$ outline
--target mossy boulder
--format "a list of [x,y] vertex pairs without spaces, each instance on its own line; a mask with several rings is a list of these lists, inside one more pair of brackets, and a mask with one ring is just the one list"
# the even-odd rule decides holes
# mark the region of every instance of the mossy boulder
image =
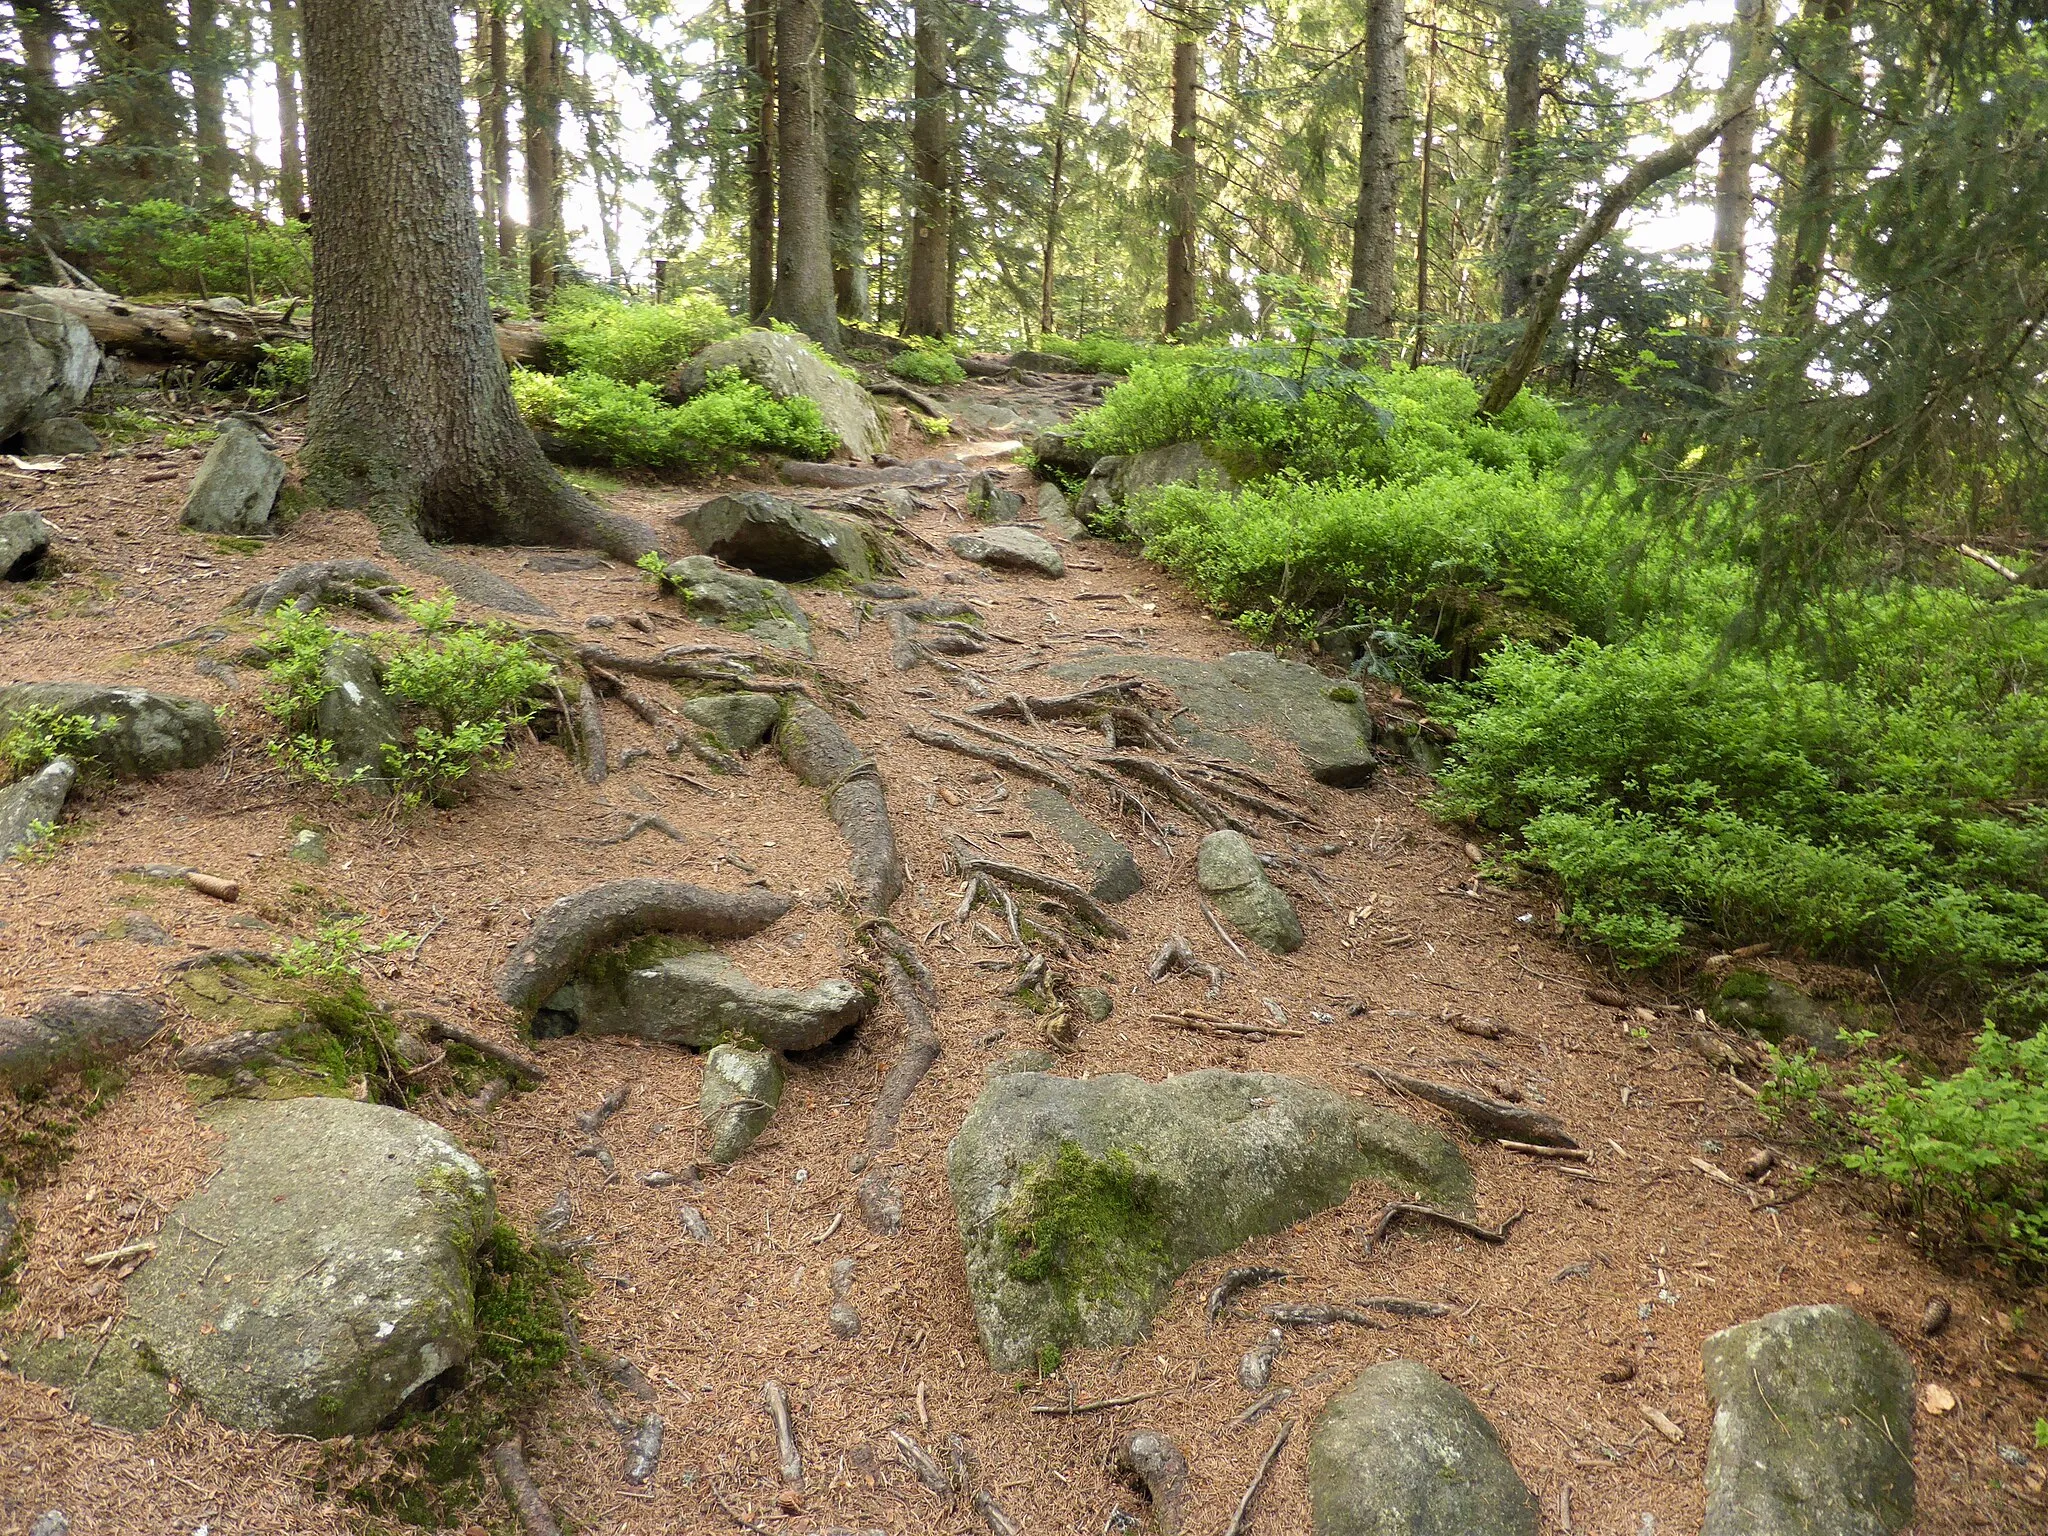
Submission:
[[808,988],[784,988],[757,984],[721,953],[686,939],[655,935],[593,957],[572,980],[548,998],[535,1022],[536,1034],[570,1033],[631,1035],[706,1051],[726,1039],[744,1038],[776,1050],[808,1050],[824,1044],[864,1018],[871,1001],[867,993],[848,981],[834,977]]
[[338,1098],[301,1098],[278,1102],[223,1102],[207,1118],[226,1138],[219,1170],[166,1217],[156,1254],[127,1285],[128,1317],[149,1353],[211,1417],[232,1427],[328,1437],[365,1433],[384,1423],[421,1387],[467,1360],[475,1340],[472,1264],[496,1214],[491,1177],[439,1127],[400,1110]]
[[1315,1536],[1537,1536],[1540,1526],[1539,1504],[1512,1467],[1491,1424],[1465,1395],[1429,1368],[1413,1361],[1396,1360],[1369,1368],[1329,1402],[1315,1423],[1307,1467]]
[[1275,955],[1288,955],[1301,947],[1305,936],[1292,902],[1267,876],[1251,841],[1242,834],[1231,830],[1217,830],[1204,837],[1197,851],[1197,880],[1199,888],[1241,934]]
[[1151,1083],[1118,1073],[1081,1080],[1028,1072],[1000,1075],[981,1093],[948,1151],[948,1175],[963,1238],[968,1286],[981,1340],[994,1365],[1016,1369],[1070,1345],[1109,1346],[1139,1340],[1187,1267],[1343,1201],[1361,1179],[1461,1212],[1472,1209],[1472,1173],[1449,1140],[1398,1116],[1298,1078],[1210,1070]]
[[378,660],[367,646],[352,640],[342,640],[329,647],[322,661],[321,680],[327,690],[315,710],[315,734],[329,746],[329,761],[342,777],[389,786],[390,755],[403,741],[398,710],[383,689]]
[[245,422],[231,419],[214,441],[195,478],[180,517],[181,526],[203,532],[231,535],[250,535],[268,532],[285,477],[285,465],[262,436]]
[[132,1054],[166,1028],[163,1008],[150,998],[135,993],[109,992],[79,995],[57,993],[44,997],[25,1018],[0,1018],[0,1082],[18,1090],[35,1087],[60,1074],[109,1064]]
[[93,721],[98,730],[77,754],[81,768],[90,762],[119,777],[145,777],[202,766],[218,757],[225,744],[211,704],[143,690],[77,682],[24,682],[0,689],[0,735],[14,727],[30,710],[80,716]]
[[1701,1346],[1706,1386],[1715,1408],[1706,1464],[1707,1504],[1701,1536],[1889,1536],[1912,1521],[1915,1495],[1912,1443],[1912,1364],[1890,1336],[1848,1307],[1821,1305],[1789,1308],[1711,1335]]
[[725,569],[712,556],[699,554],[666,564],[660,578],[665,589],[675,593],[684,608],[698,619],[749,635],[766,645],[807,657],[814,655],[809,619],[781,582]]
[[670,385],[670,397],[679,400],[701,392],[720,370],[736,369],[781,401],[803,395],[815,402],[824,421],[856,463],[866,463],[888,447],[888,433],[872,398],[858,382],[833,364],[805,337],[771,330],[752,330],[705,348],[680,369]]
[[1707,1008],[1717,1022],[1742,1029],[1775,1044],[1801,1039],[1823,1056],[1839,1057],[1847,1053],[1839,1038],[1840,1021],[1833,1011],[1790,984],[1756,972],[1738,970],[1725,979]]

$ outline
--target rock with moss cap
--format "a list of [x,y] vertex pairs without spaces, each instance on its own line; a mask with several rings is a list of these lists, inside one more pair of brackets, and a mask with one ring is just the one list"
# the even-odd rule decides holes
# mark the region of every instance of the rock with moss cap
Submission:
[[814,654],[808,618],[781,582],[726,569],[710,555],[696,555],[665,564],[659,576],[664,589],[673,592],[686,610],[699,619],[749,635],[761,643],[809,658]]
[[1275,955],[1287,955],[1300,948],[1305,937],[1291,900],[1266,875],[1253,844],[1241,833],[1221,829],[1205,836],[1198,848],[1197,885],[1240,933]]
[[1139,1340],[1186,1268],[1343,1201],[1361,1179],[1457,1212],[1472,1210],[1473,1175],[1449,1140],[1399,1116],[1294,1077],[1209,1070],[1151,1083],[1120,1074],[1073,1080],[1030,1071],[996,1077],[977,1099],[948,1152],[948,1175],[963,1239],[969,1290],[980,1336],[992,1364],[1015,1369],[1068,1345],[1110,1346]]
[[705,1131],[707,1156],[715,1163],[731,1164],[765,1131],[781,1098],[784,1085],[783,1067],[774,1053],[747,1042],[725,1042],[713,1048],[706,1057],[700,1091],[700,1116]]
[[683,399],[703,391],[720,370],[736,369],[780,401],[803,396],[816,403],[825,426],[835,434],[856,463],[866,463],[888,447],[888,434],[873,400],[857,381],[835,366],[804,336],[769,330],[753,330],[709,346],[685,363],[670,384],[670,398]]
[[744,1037],[776,1050],[808,1050],[823,1045],[866,1016],[869,994],[836,976],[807,989],[763,986],[747,976],[723,954],[687,939],[655,935],[594,957],[565,985],[548,998],[534,1024],[537,1035],[574,1033],[630,1035],[705,1050],[728,1038]]
[[466,1361],[475,1342],[473,1261],[495,1218],[490,1176],[439,1127],[401,1110],[339,1098],[309,1097],[272,1102],[224,1102],[209,1113],[210,1123],[227,1136],[218,1171],[166,1218],[157,1252],[127,1285],[128,1317],[151,1355],[210,1416],[233,1427],[329,1437],[365,1433],[385,1423],[418,1389]]
[[706,695],[686,701],[682,706],[683,716],[704,728],[722,748],[744,754],[759,746],[774,728],[780,716],[780,701],[771,695],[743,691]]
[[90,763],[121,777],[145,777],[202,766],[219,756],[225,746],[213,707],[203,702],[131,688],[76,682],[24,682],[0,689],[0,736],[35,717],[32,712],[78,716],[92,721],[95,728],[90,740],[80,745],[75,754],[81,769]]
[[1912,1521],[1915,1493],[1912,1447],[1912,1366],[1891,1337],[1848,1307],[1820,1305],[1789,1308],[1711,1335],[1702,1345],[1705,1385],[1716,1406],[1706,1462],[1707,1503],[1702,1536],[1889,1536]]
[[1842,1057],[1848,1048],[1839,1040],[1840,1022],[1834,1012],[1795,987],[1759,972],[1738,970],[1725,979],[1708,1008],[1715,1021],[1737,1027],[1776,1044],[1801,1040],[1826,1057]]
[[1315,1536],[1537,1536],[1541,1522],[1538,1503],[1512,1467],[1492,1426],[1466,1396],[1429,1368],[1413,1361],[1396,1360],[1369,1368],[1327,1404],[1314,1427],[1307,1465]]

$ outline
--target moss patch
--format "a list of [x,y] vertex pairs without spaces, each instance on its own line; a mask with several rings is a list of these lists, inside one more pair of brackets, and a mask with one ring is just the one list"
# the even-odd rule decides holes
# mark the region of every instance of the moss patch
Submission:
[[1095,1159],[1075,1142],[1063,1141],[1054,1156],[1020,1175],[996,1222],[1009,1277],[1021,1283],[1046,1285],[1061,1308],[1078,1319],[1082,1304],[1153,1291],[1171,1268],[1166,1241],[1162,1189],[1158,1180],[1121,1149]]

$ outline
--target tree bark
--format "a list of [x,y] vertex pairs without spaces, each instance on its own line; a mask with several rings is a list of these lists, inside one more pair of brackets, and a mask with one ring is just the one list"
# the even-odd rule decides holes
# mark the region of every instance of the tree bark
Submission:
[[749,280],[748,315],[755,320],[764,318],[773,297],[775,274],[775,165],[777,153],[776,84],[774,45],[776,0],[745,0],[744,19],[746,58],[753,101],[753,122],[748,136],[749,222],[748,230]]
[[822,0],[778,0],[776,27],[778,147],[775,294],[769,310],[771,316],[795,327],[835,353],[840,345],[834,291],[821,77]]
[[870,318],[867,273],[867,239],[862,201],[864,138],[859,112],[859,72],[855,56],[856,30],[861,15],[853,0],[828,0],[825,13],[824,76],[828,177],[828,215],[830,219],[834,290],[837,312],[842,319],[863,323]]
[[217,205],[230,201],[236,159],[227,141],[224,96],[225,76],[224,41],[219,24],[218,0],[187,0],[187,71],[194,103],[194,141],[197,159],[199,200],[202,204]]
[[1692,166],[1705,148],[1717,138],[1731,117],[1752,107],[1761,75],[1761,61],[1754,61],[1744,75],[1732,78],[1713,117],[1673,143],[1635,163],[1604,195],[1594,210],[1572,235],[1542,280],[1518,342],[1476,411],[1482,419],[1497,416],[1511,403],[1534,368],[1579,265],[1633,203],[1658,182]]
[[912,130],[912,215],[902,330],[905,335],[941,336],[947,333],[951,296],[950,254],[951,154],[949,42],[942,0],[915,0]]
[[[1720,305],[1710,321],[1710,333],[1728,344],[1719,349],[1719,365],[1724,372],[1732,372],[1736,357],[1735,339],[1739,335],[1746,270],[1745,234],[1753,206],[1751,184],[1757,116],[1753,103],[1728,118],[1719,143],[1712,256],[1712,281]],[[1772,19],[1766,0],[1738,0],[1729,38],[1731,81],[1747,74],[1769,43]]]
[[303,222],[307,215],[300,106],[300,86],[297,0],[269,0],[271,57],[275,75],[280,149],[278,194],[283,218]]
[[1052,126],[1054,134],[1050,152],[1045,231],[1042,249],[1039,325],[1041,333],[1056,334],[1055,297],[1055,269],[1064,191],[1064,174],[1073,95],[1082,61],[1082,40],[1087,26],[1085,4],[1076,20],[1076,33]]
[[1549,22],[1542,0],[1511,0],[1507,14],[1507,44],[1503,72],[1503,148],[1498,250],[1501,319],[1509,319],[1522,314],[1539,281],[1535,228],[1536,184],[1538,180],[1537,138],[1541,101],[1541,66]]
[[1787,190],[1782,215],[1790,220],[1789,258],[1783,284],[1782,324],[1789,335],[1804,335],[1813,328],[1834,228],[1834,204],[1839,137],[1837,82],[1844,78],[1840,55],[1846,40],[1850,0],[1804,0],[1802,42],[1809,56],[1795,92],[1794,121],[1799,143],[1797,184]]
[[1199,41],[1185,32],[1175,38],[1172,59],[1172,124],[1169,151],[1173,169],[1169,195],[1170,214],[1166,256],[1166,292],[1163,330],[1171,338],[1195,322],[1198,312],[1195,264],[1199,175],[1196,142]]
[[1346,335],[1353,338],[1385,338],[1393,332],[1401,173],[1409,152],[1404,0],[1369,0],[1366,79],[1363,94],[1358,198],[1354,221],[1350,300],[1347,308]]
[[27,165],[29,177],[29,207],[35,228],[49,238],[55,210],[66,202],[65,143],[65,96],[56,75],[55,42],[60,22],[59,0],[15,0],[14,13],[22,51],[24,75],[22,113],[18,130],[13,137]]
[[545,611],[518,588],[429,549],[428,539],[590,546],[629,561],[657,546],[651,530],[588,502],[553,470],[515,410],[494,338],[472,198],[459,57],[448,0],[304,0],[309,172],[314,203],[313,264],[319,303],[307,440],[299,458],[312,491],[333,503],[363,509],[391,553],[436,574],[467,596],[520,612]]
[[559,153],[560,85],[556,77],[557,41],[553,29],[528,12],[522,28],[523,78],[522,111],[524,139],[529,285],[531,301],[536,310],[543,308],[552,296],[560,257],[558,165]]

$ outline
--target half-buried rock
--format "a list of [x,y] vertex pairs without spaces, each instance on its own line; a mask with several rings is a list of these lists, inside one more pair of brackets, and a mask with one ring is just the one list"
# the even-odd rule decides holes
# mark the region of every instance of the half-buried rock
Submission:
[[180,517],[181,526],[204,532],[233,535],[267,533],[285,476],[284,464],[254,429],[239,420],[230,420],[213,444],[195,478]]
[[1448,1139],[1398,1116],[1295,1077],[1208,1070],[1151,1084],[1120,1073],[1079,1080],[1026,1071],[996,1077],[977,1099],[948,1152],[948,1175],[963,1238],[968,1283],[978,1330],[990,1360],[1000,1368],[1020,1368],[1069,1345],[1099,1347],[1136,1342],[1187,1267],[1346,1200],[1355,1183],[1366,1180],[1451,1211],[1471,1211],[1471,1171]]
[[664,589],[674,593],[691,616],[752,636],[762,643],[808,657],[813,654],[809,620],[781,582],[725,569],[712,556],[698,555],[665,564],[658,577]]
[[718,496],[675,519],[703,553],[761,576],[785,581],[813,579],[838,569],[861,581],[874,576],[878,563],[874,540],[866,527],[799,506],[795,502],[760,491],[745,491]]
[[203,702],[129,688],[74,682],[24,682],[0,689],[0,734],[37,717],[77,715],[94,723],[91,739],[76,750],[81,768],[90,761],[118,776],[147,776],[202,766],[217,757],[225,747],[213,707]]
[[800,1051],[822,1046],[865,1016],[871,999],[860,988],[838,977],[809,988],[765,987],[751,980],[723,954],[688,939],[656,934],[594,957],[545,1002],[534,1026],[536,1035],[587,1034],[631,1035],[702,1050],[736,1036],[778,1051]]
[[1197,880],[1200,890],[1240,932],[1271,953],[1284,956],[1300,948],[1305,939],[1291,900],[1267,877],[1253,845],[1243,834],[1226,829],[1209,833],[1198,846]]
[[1050,578],[1064,577],[1065,563],[1058,551],[1040,535],[1019,527],[1000,525],[954,536],[948,541],[954,552],[968,561],[993,567],[1031,571]]
[[311,1097],[280,1101],[224,1103],[208,1117],[228,1137],[218,1172],[168,1215],[155,1254],[127,1285],[129,1319],[154,1357],[209,1416],[233,1427],[329,1437],[368,1432],[388,1420],[415,1391],[469,1357],[475,1335],[472,1262],[495,1217],[490,1176],[439,1127],[399,1110],[339,1098]]
[[0,790],[0,863],[41,841],[54,830],[78,773],[71,760],[57,757],[27,777]]
[[686,701],[682,706],[683,715],[706,730],[721,748],[744,754],[750,752],[765,740],[778,722],[781,708],[780,701],[772,695],[741,691],[706,695]]
[[1492,1426],[1466,1396],[1425,1365],[1398,1359],[1366,1370],[1328,1404],[1314,1426],[1308,1469],[1315,1536],[1537,1536],[1539,1505],[1512,1467]]
[[1088,890],[1098,901],[1117,902],[1135,894],[1145,884],[1131,849],[1113,834],[1090,819],[1057,791],[1044,786],[1029,792],[1025,799],[1035,818],[1057,835],[1074,853],[1088,873]]
[[774,1052],[729,1041],[715,1047],[706,1055],[700,1094],[700,1115],[705,1132],[707,1156],[718,1164],[731,1164],[767,1129],[784,1087],[784,1071]]
[[316,707],[315,722],[318,738],[328,744],[330,764],[345,779],[388,785],[391,771],[390,755],[402,742],[399,712],[383,689],[376,656],[360,642],[341,640],[330,647],[323,660],[320,680],[327,690]]
[[54,531],[41,514],[31,510],[18,510],[0,514],[0,580],[25,581],[40,576]]
[[1716,1408],[1706,1462],[1707,1501],[1702,1536],[1888,1536],[1912,1520],[1916,1481],[1911,1459],[1913,1370],[1905,1354],[1889,1336],[1848,1307],[1821,1305],[1789,1308],[1711,1335],[1702,1345],[1705,1384]]

